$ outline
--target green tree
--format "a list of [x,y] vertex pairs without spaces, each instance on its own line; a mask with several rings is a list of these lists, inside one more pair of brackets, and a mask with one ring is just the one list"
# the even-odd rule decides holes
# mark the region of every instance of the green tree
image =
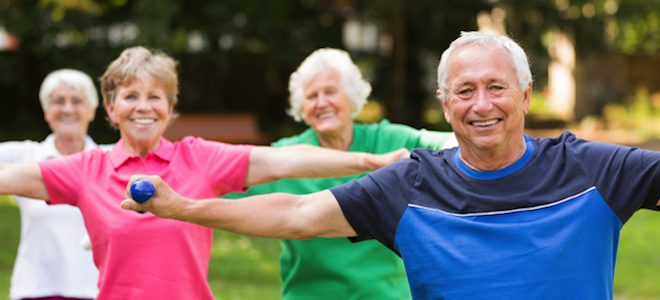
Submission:
[[[349,49],[359,64],[363,66],[374,86],[373,97],[385,104],[388,118],[394,121],[429,127],[423,122],[422,111],[433,99],[434,67],[441,53],[461,30],[477,30],[475,18],[478,13],[504,6],[507,17],[507,30],[529,50],[535,74],[542,80],[547,56],[541,35],[552,28],[575,34],[578,51],[609,51],[613,50],[657,52],[660,42],[660,1],[630,0],[562,0],[542,1],[502,0],[444,1],[422,0],[409,1],[391,0],[298,0],[264,1],[235,0],[211,1],[81,0],[77,1],[57,0],[22,1],[0,0],[0,25],[19,38],[20,45],[17,51],[0,52],[0,97],[2,105],[0,130],[9,138],[41,138],[48,130],[45,123],[33,121],[42,117],[37,97],[39,84],[47,73],[55,68],[70,67],[80,69],[98,78],[107,65],[126,47],[140,45],[162,50],[179,60],[181,95],[179,110],[183,112],[231,111],[251,111],[257,114],[266,132],[275,138],[299,130],[286,114],[288,76],[308,53],[319,47],[345,48],[342,30],[348,20],[365,20],[377,25],[380,39],[378,47],[371,50]],[[103,142],[115,141],[116,135],[100,116],[92,125],[91,131]]]

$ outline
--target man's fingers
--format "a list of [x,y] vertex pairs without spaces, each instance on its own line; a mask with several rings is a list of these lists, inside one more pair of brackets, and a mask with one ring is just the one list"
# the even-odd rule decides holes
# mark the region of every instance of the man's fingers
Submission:
[[140,205],[140,204],[131,199],[125,199],[120,203],[120,207],[123,209],[137,211],[144,211],[144,205]]
[[[136,211],[142,213],[148,211],[157,215],[159,215],[160,206],[154,206],[153,203],[154,198],[158,198],[159,196],[165,196],[171,193],[171,189],[162,180],[159,176],[139,175],[133,175],[130,178],[126,188],[126,195],[124,200],[120,202],[120,207],[123,209]],[[162,202],[162,199],[158,201]]]
[[142,178],[146,178],[148,176],[146,175],[141,175],[137,174],[139,175],[132,175],[129,180],[126,186],[125,190],[125,194],[126,198],[132,198],[131,191],[130,193],[130,188],[134,181],[138,180]]

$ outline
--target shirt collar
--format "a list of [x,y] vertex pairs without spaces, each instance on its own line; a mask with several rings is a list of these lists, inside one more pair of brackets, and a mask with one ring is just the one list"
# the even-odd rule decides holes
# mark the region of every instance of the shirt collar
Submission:
[[[110,161],[115,169],[119,167],[128,160],[132,158],[139,158],[139,155],[135,154],[128,153],[125,148],[123,139],[120,139],[111,149],[109,152]],[[161,136],[159,147],[153,151],[149,152],[146,157],[147,159],[151,156],[155,156],[165,161],[171,161],[172,157],[174,153],[174,144]]]
[[495,180],[509,175],[524,167],[532,158],[535,152],[535,147],[532,139],[526,135],[523,136],[526,144],[526,148],[522,156],[517,161],[510,165],[501,169],[490,171],[481,171],[473,169],[460,159],[460,147],[455,151],[454,158],[454,163],[460,171],[471,178],[481,180]]
[[[55,137],[54,133],[50,133],[42,143],[46,146],[45,155],[44,157],[47,159],[57,158],[62,156],[61,154],[57,149],[55,145]],[[90,150],[97,147],[97,145],[90,137],[86,135],[85,138],[85,142],[83,151]]]

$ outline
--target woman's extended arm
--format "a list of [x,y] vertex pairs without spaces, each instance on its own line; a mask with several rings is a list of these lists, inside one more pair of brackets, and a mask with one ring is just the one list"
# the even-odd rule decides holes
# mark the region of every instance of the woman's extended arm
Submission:
[[307,145],[295,145],[284,147],[269,147],[257,146],[252,149],[250,155],[250,164],[245,183],[246,187],[285,178],[311,178],[344,176],[353,175],[375,170],[409,156],[408,150],[402,149],[383,154],[373,154],[369,153],[340,151]]
[[8,194],[15,195],[42,200],[48,200],[48,196],[46,188],[43,182],[41,171],[37,163],[28,163],[12,164],[0,163],[0,194]]

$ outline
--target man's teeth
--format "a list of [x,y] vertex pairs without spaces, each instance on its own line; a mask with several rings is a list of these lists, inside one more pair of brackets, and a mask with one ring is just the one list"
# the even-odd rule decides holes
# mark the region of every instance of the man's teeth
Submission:
[[471,123],[475,126],[483,127],[493,125],[499,121],[496,119],[491,119],[493,120],[483,121],[474,121]]
[[133,119],[133,122],[140,124],[150,124],[155,122],[155,120],[150,118],[140,118],[136,119]]

